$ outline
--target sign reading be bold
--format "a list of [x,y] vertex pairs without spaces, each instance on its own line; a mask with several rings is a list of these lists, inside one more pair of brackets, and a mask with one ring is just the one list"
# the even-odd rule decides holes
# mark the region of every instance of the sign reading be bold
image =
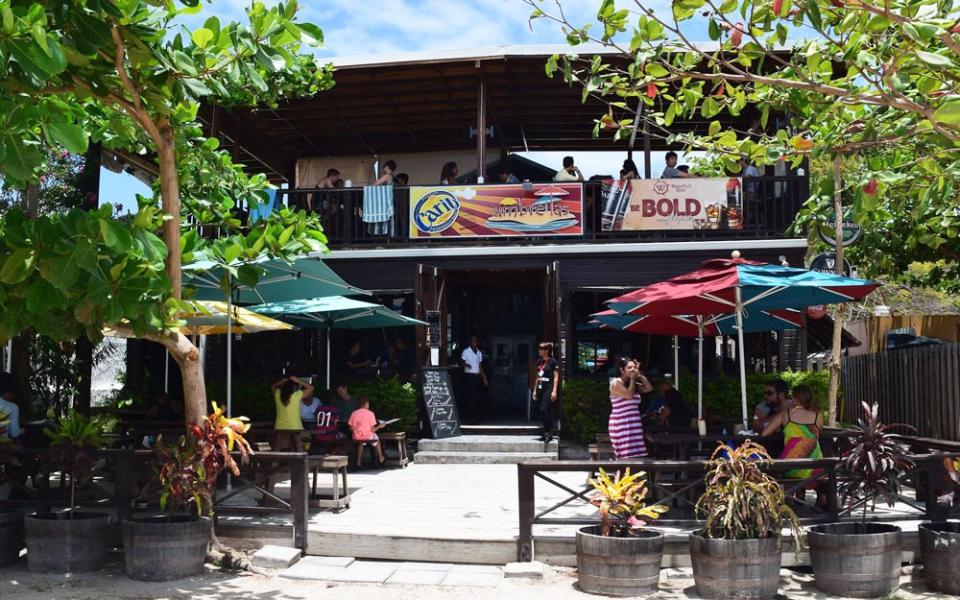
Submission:
[[604,206],[602,214],[602,229],[606,231],[627,230],[699,229],[742,228],[742,180],[735,178],[679,178],[673,179],[639,180],[613,180],[604,182]]

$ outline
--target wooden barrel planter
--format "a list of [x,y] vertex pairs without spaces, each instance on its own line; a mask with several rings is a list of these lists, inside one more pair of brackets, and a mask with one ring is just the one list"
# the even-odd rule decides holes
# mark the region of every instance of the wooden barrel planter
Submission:
[[723,599],[742,598],[766,599],[776,596],[779,585],[781,558],[781,538],[735,540],[706,538],[699,533],[690,533],[690,553],[697,594],[705,598]]
[[17,561],[24,543],[24,518],[22,512],[14,510],[0,510],[0,566],[8,565]]
[[891,594],[898,586],[901,567],[901,554],[902,542],[901,529],[893,525],[877,523],[837,523],[814,526],[808,529],[808,543],[816,588],[831,595],[861,598],[870,598]]
[[600,535],[600,526],[590,526],[578,530],[576,538],[576,545],[579,587],[584,592],[614,596],[633,596],[657,592],[665,537],[661,533],[643,529],[631,537],[607,537]]
[[105,514],[77,512],[67,513],[35,514],[27,516],[25,520],[25,536],[29,571],[37,573],[79,573],[99,570],[103,565],[107,549],[106,545],[108,518]]
[[210,524],[209,518],[174,515],[127,519],[122,524],[126,575],[133,579],[145,581],[168,581],[196,575],[202,573],[208,545]]
[[953,595],[960,596],[960,522],[934,522],[921,524],[918,529],[925,578],[929,589]]

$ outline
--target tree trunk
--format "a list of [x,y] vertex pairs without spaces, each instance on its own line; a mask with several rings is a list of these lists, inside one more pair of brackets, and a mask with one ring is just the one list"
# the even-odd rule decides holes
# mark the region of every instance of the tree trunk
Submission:
[[[831,359],[829,368],[830,372],[829,400],[828,409],[828,424],[831,428],[837,425],[837,410],[839,386],[844,307],[842,304],[837,306],[833,314],[834,324]],[[834,188],[835,234],[836,272],[840,275],[844,274],[843,239],[842,225],[843,219],[841,173],[841,156],[838,152],[834,157],[833,166]]]
[[169,218],[163,224],[163,236],[168,252],[166,263],[166,270],[171,282],[174,297],[178,299],[182,297],[180,241],[180,221],[179,184],[176,165],[175,140],[169,126],[164,126],[161,130],[165,142],[158,145],[158,152],[161,194],[163,211]]
[[182,376],[186,425],[200,424],[207,413],[207,403],[203,370],[199,351],[189,338],[178,332],[173,334],[163,335],[149,335],[147,339],[160,343],[169,351],[170,355],[180,368]]

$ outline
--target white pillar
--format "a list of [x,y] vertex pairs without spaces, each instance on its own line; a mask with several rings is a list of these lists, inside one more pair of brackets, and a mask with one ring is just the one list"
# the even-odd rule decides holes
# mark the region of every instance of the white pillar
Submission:
[[746,384],[746,376],[745,363],[746,359],[744,350],[745,348],[743,334],[743,308],[741,287],[737,286],[735,289],[736,311],[736,323],[738,339],[738,358],[740,374],[741,399],[742,407],[742,424],[745,431],[748,427],[748,414]]

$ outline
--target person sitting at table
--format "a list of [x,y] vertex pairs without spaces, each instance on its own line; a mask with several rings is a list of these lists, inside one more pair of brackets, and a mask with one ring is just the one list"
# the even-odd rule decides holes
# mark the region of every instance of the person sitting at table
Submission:
[[608,423],[610,436],[616,459],[620,460],[647,456],[647,452],[641,416],[639,409],[642,393],[649,393],[653,388],[644,375],[639,372],[638,361],[627,357],[620,357],[618,364],[618,376],[613,378],[610,383],[610,397],[612,408]]
[[303,452],[303,446],[301,436],[303,426],[300,416],[300,407],[304,396],[312,396],[313,386],[293,376],[290,376],[275,382],[271,385],[274,396],[276,415],[274,427],[277,431],[272,449],[276,451],[292,450],[298,452]]
[[350,345],[349,355],[344,363],[346,375],[358,379],[368,375],[371,373],[373,363],[366,355],[363,351],[360,341],[355,341]]
[[[806,385],[799,385],[792,391],[796,406],[775,413],[769,420],[762,432],[763,437],[774,435],[782,427],[784,447],[778,458],[783,459],[821,459],[823,455],[819,440],[823,427],[823,416],[817,405],[811,388]],[[817,470],[811,469],[794,469],[785,472],[785,477],[797,479],[809,479],[815,475]],[[822,506],[825,498],[815,482],[808,487],[818,489],[818,506]]]
[[456,163],[457,162],[449,161],[442,166],[440,177],[440,185],[454,185],[458,182],[455,181],[459,174],[458,167]]
[[660,394],[662,399],[657,410],[657,418],[659,426],[662,431],[668,431],[677,433],[692,431],[691,421],[693,417],[693,412],[691,408],[684,400],[678,390],[676,390],[670,382],[665,380],[661,384]]
[[[316,415],[317,411],[324,402],[320,398],[312,394],[303,394],[299,408],[300,412],[300,419],[304,429],[312,429],[316,423]],[[319,376],[315,374],[312,378],[313,382],[319,380]]]
[[173,404],[164,391],[157,389],[153,396],[154,403],[147,411],[147,416],[150,420],[163,421],[183,421],[184,416],[182,410],[178,413],[175,409]]
[[356,448],[356,465],[360,467],[362,459],[362,453],[364,445],[369,445],[374,448],[377,456],[378,464],[384,464],[385,458],[376,431],[385,427],[377,419],[375,415],[370,409],[370,403],[368,397],[362,396],[359,399],[359,408],[351,414],[348,422]]
[[[770,421],[776,414],[792,407],[793,403],[789,398],[789,386],[780,378],[768,381],[764,388],[764,400],[756,406],[752,426],[753,432],[762,433]],[[783,449],[782,440],[776,438],[759,441],[771,456],[779,456]]]

